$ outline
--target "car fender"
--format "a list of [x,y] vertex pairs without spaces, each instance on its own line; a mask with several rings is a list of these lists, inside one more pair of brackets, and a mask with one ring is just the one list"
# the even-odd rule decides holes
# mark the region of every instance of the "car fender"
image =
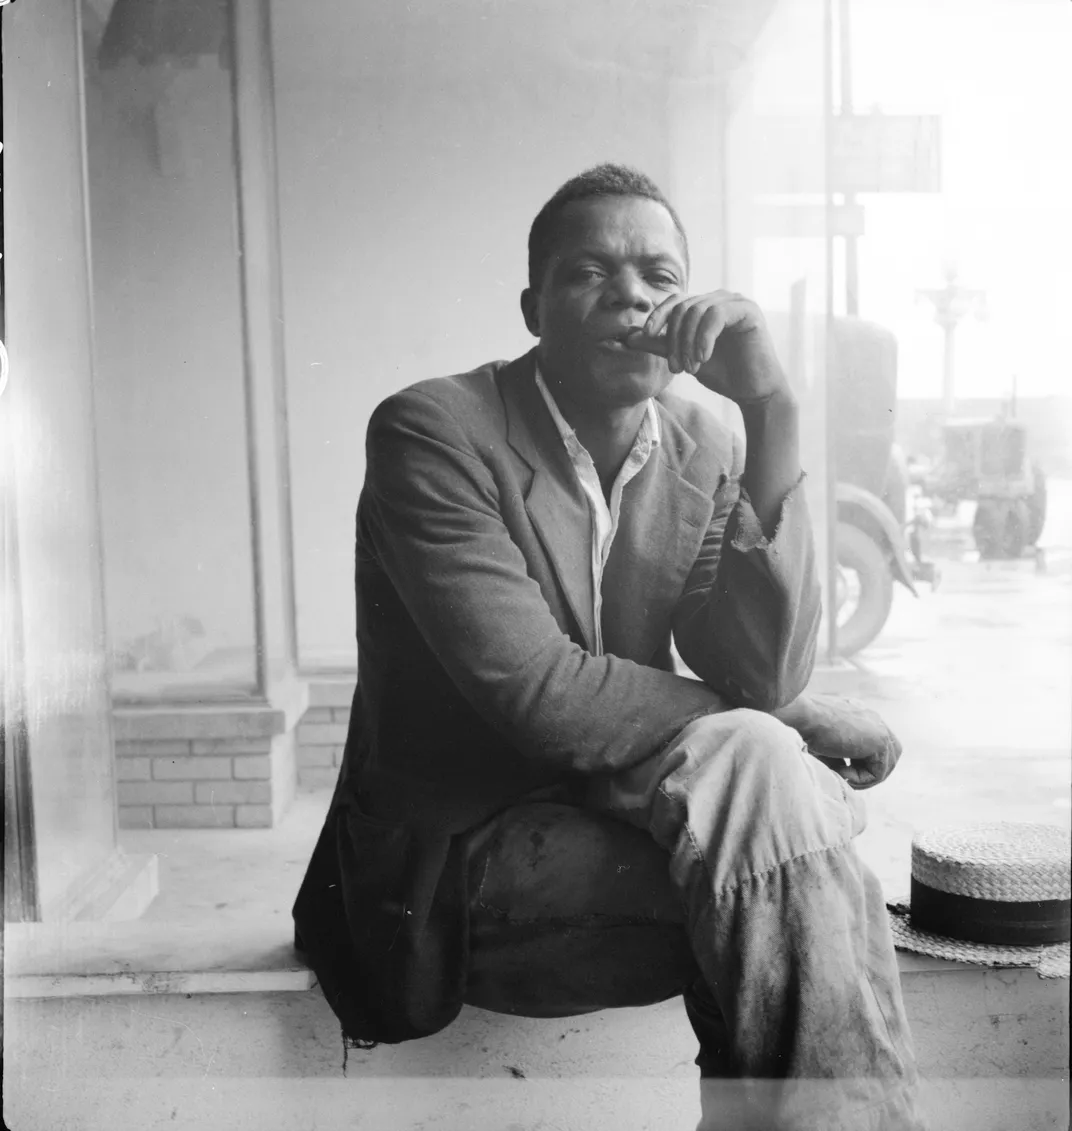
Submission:
[[883,546],[889,557],[894,578],[917,596],[907,558],[907,549],[904,536],[893,514],[883,501],[871,492],[854,484],[839,481],[836,486],[837,515],[839,520],[846,521],[862,529]]

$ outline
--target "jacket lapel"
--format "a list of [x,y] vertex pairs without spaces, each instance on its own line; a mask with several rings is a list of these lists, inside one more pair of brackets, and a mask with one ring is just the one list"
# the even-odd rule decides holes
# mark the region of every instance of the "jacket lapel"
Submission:
[[535,353],[531,352],[504,368],[499,379],[506,412],[508,442],[534,473],[525,497],[525,507],[555,574],[559,586],[589,650],[595,648],[594,603],[591,556],[591,517],[588,503],[558,432],[535,383]]
[[626,488],[620,522],[604,576],[603,630],[605,651],[647,664],[669,635],[673,613],[709,525],[715,505],[712,495],[692,483],[684,475],[697,444],[680,423],[660,405],[661,444],[645,468]]

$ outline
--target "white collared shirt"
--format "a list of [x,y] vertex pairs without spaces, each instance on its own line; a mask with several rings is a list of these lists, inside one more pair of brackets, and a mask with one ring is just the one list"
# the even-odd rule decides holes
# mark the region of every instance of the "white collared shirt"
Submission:
[[623,492],[628,483],[644,468],[661,439],[659,417],[654,400],[649,398],[646,403],[646,413],[631,449],[612,486],[608,505],[592,457],[563,416],[537,367],[536,383],[552,417],[588,502],[592,520],[591,558],[594,601],[595,655],[603,653],[602,612],[602,583],[604,571],[619,524]]

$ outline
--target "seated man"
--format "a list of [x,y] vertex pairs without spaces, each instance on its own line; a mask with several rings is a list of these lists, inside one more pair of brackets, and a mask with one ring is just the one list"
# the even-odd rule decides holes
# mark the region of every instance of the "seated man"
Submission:
[[[537,347],[520,359],[418,384],[382,402],[368,426],[366,477],[357,512],[356,582],[359,677],[341,777],[294,910],[297,936],[349,1038],[398,1043],[448,1026],[465,1002],[508,1011],[553,1015],[664,999],[682,992],[699,1041],[701,1077],[736,1083],[711,1106],[717,1126],[864,1130],[917,1127],[914,1066],[882,893],[850,843],[864,825],[856,789],[883,779],[900,752],[878,718],[850,705],[802,694],[813,664],[821,608],[798,452],[798,411],[758,308],[738,294],[687,295],[688,247],[679,217],[651,180],[623,166],[600,166],[566,183],[539,212],[529,236],[529,283],[520,305]],[[702,409],[665,391],[682,370],[742,407],[745,456],[732,434]],[[673,645],[691,674],[675,673]]]

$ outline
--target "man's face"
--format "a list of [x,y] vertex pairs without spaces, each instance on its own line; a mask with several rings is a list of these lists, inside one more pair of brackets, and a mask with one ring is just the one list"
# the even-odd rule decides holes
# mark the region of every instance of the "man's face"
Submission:
[[540,339],[537,354],[546,380],[556,395],[588,412],[633,406],[661,392],[672,378],[664,358],[626,348],[622,340],[627,331],[641,327],[653,309],[669,297],[686,289],[687,274],[683,242],[666,207],[645,197],[601,197],[569,204],[560,217],[556,242],[538,292],[527,290],[522,294],[522,307],[529,330]]

